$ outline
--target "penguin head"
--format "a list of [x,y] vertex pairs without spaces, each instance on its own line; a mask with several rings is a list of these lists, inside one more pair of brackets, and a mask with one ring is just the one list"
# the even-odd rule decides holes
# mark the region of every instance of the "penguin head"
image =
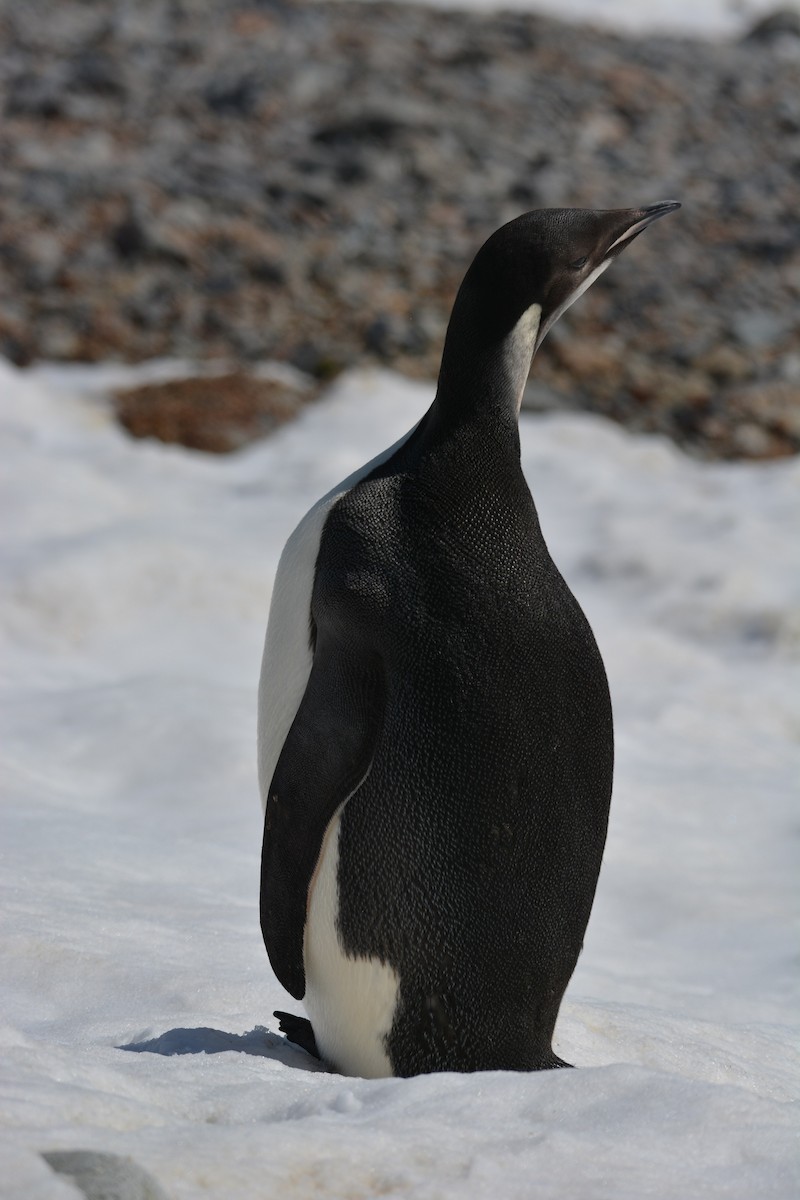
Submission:
[[489,301],[484,316],[500,336],[514,328],[529,313],[537,327],[532,351],[537,349],[553,324],[631,242],[653,221],[680,207],[679,202],[660,202],[643,208],[614,210],[540,209],[526,213],[497,230],[480,249],[464,281],[470,290],[475,289]]

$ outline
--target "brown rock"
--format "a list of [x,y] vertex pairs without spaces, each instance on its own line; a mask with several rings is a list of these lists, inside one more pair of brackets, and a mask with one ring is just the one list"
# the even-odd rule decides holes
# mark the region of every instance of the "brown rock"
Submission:
[[568,338],[552,340],[553,353],[557,359],[571,374],[577,380],[582,381],[600,376],[618,380],[621,375],[621,350],[617,341],[611,337],[604,338],[580,337],[572,336]]
[[731,406],[748,419],[781,438],[787,439],[793,446],[793,452],[800,450],[800,387],[795,383],[782,380],[759,381],[731,393],[729,399]]
[[257,379],[239,372],[225,375],[183,379],[151,384],[118,392],[115,397],[116,414],[120,422],[132,436],[139,438],[151,437],[167,443],[177,443],[196,449],[217,453],[230,452],[259,437],[265,436],[295,415],[299,408],[311,395],[307,390],[295,389],[283,381]]
[[696,361],[696,366],[701,370],[707,373],[715,380],[739,382],[747,378],[751,373],[751,364],[747,354],[729,344],[722,343],[714,347]]

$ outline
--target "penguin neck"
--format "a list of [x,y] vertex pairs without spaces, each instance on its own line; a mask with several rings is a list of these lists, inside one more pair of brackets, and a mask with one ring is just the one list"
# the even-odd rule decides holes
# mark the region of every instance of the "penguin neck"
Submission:
[[437,424],[452,428],[468,423],[479,428],[487,424],[498,430],[513,430],[515,437],[522,397],[533,357],[542,311],[540,304],[530,305],[510,328],[498,329],[496,321],[482,319],[481,307],[472,294],[462,291],[457,298],[448,328],[432,415]]

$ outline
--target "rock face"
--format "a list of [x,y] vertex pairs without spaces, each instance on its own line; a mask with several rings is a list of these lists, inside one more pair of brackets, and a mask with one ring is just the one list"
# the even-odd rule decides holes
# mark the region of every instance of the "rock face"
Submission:
[[705,456],[767,457],[797,452],[800,376],[800,37],[782,24],[729,46],[664,38],[630,39],[523,14],[470,15],[389,5],[280,0],[143,0],[138,4],[0,0],[0,352],[15,360],[223,356],[241,364],[273,356],[321,378],[369,357],[418,376],[435,376],[447,314],[460,276],[478,245],[496,226],[530,207],[557,205],[612,207],[676,198],[685,204],[681,215],[652,229],[569,314],[541,350],[528,401],[538,407],[573,405],[606,413],[638,429],[658,429]]

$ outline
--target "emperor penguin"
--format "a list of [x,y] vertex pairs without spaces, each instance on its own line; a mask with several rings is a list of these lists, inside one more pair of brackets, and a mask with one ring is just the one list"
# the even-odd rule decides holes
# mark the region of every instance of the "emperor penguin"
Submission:
[[666,202],[624,210],[545,209],[528,212],[498,229],[478,251],[458,291],[449,323],[435,399],[417,427],[318,501],[292,533],[280,559],[269,616],[259,693],[259,777],[265,811],[261,887],[261,928],[277,980],[305,1007],[309,1019],[283,1014],[285,1031],[338,1072],[366,1077],[407,1076],[435,1071],[534,1070],[567,1066],[551,1048],[557,1013],[582,948],[604,850],[613,774],[612,711],[603,663],[587,619],[550,557],[521,465],[518,414],[532,358],[553,324],[645,228],[680,205]]

